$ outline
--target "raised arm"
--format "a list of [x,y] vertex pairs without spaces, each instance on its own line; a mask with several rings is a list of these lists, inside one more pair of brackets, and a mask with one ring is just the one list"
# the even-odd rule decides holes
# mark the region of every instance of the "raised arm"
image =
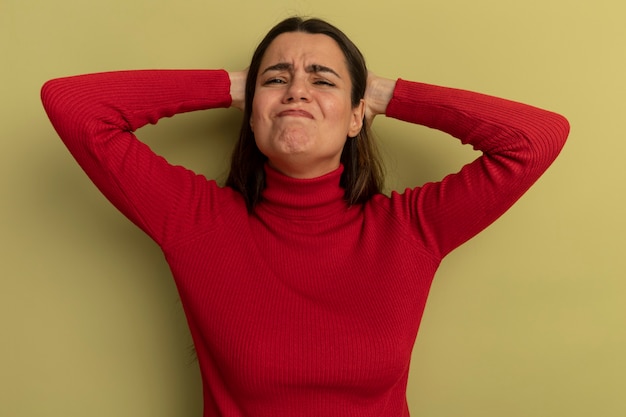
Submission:
[[187,217],[180,218],[181,209],[189,212],[189,205],[199,205],[208,195],[201,195],[195,190],[208,188],[196,186],[206,180],[183,168],[172,166],[151,151],[149,147],[138,140],[132,132],[149,123],[155,123],[161,118],[184,112],[231,106],[229,75],[224,71],[194,70],[146,70],[100,73],[57,79],[47,82],[42,89],[42,100],[48,116],[59,135],[79,164],[105,196],[122,212],[157,241],[162,240],[172,230],[186,227]]
[[[562,149],[569,132],[569,125],[566,119],[557,114],[520,103],[473,92],[400,80],[393,83],[393,93],[384,111],[387,116],[443,131],[482,152],[482,156],[462,168],[460,172],[448,175],[442,181],[423,185],[400,194],[394,193],[388,203],[396,215],[413,223],[418,237],[437,257],[441,258],[492,223],[518,200],[552,163]],[[392,82],[384,81],[376,83],[383,88],[376,94],[380,97],[388,97]],[[372,114],[382,113],[382,104],[373,107]]]

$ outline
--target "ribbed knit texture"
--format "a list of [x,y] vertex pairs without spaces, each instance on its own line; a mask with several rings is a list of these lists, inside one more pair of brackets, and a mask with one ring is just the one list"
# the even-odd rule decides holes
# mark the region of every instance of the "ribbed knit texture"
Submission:
[[570,128],[563,117],[532,107],[476,93],[399,80],[386,115],[445,131],[484,153],[477,160],[441,181],[387,196],[378,195],[365,205],[347,206],[339,182],[343,167],[322,177],[308,180],[290,179],[267,167],[267,186],[254,214],[249,215],[240,195],[182,167],[172,166],[136,139],[132,132],[144,125],[181,112],[230,106],[229,81],[226,71],[134,71],[86,75],[50,81],[42,88],[43,103],[55,128],[81,166],[108,199],[161,246],[175,278],[197,350],[203,380],[205,416],[241,417],[311,416],[320,417],[407,417],[406,390],[410,356],[433,277],[442,257],[492,223],[524,193],[558,155]]

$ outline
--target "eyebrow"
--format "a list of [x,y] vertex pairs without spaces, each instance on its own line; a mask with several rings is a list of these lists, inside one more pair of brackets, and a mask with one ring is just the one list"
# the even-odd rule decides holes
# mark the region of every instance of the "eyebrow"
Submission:
[[[304,69],[308,73],[328,73],[332,74],[341,79],[338,73],[331,68],[323,65],[315,64],[311,64]],[[289,63],[284,62],[272,65],[263,70],[262,74],[272,71],[289,71],[293,69],[293,65]]]

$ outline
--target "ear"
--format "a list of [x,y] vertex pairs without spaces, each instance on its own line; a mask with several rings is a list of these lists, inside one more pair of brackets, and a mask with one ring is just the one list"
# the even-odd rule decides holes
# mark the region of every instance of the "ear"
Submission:
[[252,132],[254,132],[254,127],[253,118],[251,115],[249,121],[250,129],[251,127]]
[[352,109],[351,118],[348,134],[349,137],[356,137],[361,130],[363,126],[363,121],[365,109],[365,103],[363,99],[361,99],[358,105]]

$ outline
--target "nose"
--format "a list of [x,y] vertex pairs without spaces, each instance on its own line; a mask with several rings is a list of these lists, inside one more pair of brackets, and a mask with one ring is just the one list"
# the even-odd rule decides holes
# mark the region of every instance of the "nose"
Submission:
[[292,102],[301,101],[306,102],[310,100],[310,94],[306,80],[299,77],[293,77],[289,83],[287,88],[285,92],[284,101],[288,103]]

